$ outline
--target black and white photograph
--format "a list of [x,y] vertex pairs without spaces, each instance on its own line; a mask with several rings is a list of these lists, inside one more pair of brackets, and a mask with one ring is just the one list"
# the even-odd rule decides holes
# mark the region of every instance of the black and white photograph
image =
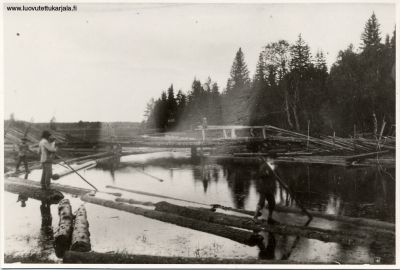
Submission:
[[2,2],[2,40],[3,162],[3,174],[1,188],[1,267],[79,268],[94,267],[185,267],[268,268],[290,267],[329,268],[335,267],[396,269],[400,263],[396,246],[396,219],[398,188],[396,182],[396,33],[397,1],[310,2],[234,1],[195,2],[143,1],[7,1]]

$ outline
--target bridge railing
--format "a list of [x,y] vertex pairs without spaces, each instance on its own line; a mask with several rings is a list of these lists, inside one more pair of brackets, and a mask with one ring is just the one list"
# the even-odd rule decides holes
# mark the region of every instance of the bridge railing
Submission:
[[[227,139],[234,139],[246,137],[260,137],[265,139],[267,136],[267,127],[269,126],[256,126],[234,125],[228,125],[222,126],[213,125],[205,127],[199,125],[197,129],[194,130],[201,132],[202,138],[203,141],[209,139],[207,136],[210,130],[214,135],[219,133],[214,131],[220,131],[220,138]],[[239,130],[240,131],[244,131],[245,130],[249,132],[247,132],[248,136],[244,136],[238,135]]]

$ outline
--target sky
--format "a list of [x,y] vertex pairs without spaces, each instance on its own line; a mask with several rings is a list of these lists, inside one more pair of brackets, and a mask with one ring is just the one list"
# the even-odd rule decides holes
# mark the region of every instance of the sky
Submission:
[[374,11],[381,26],[382,37],[393,32],[395,24],[395,6],[391,4],[247,4],[88,4],[77,4],[76,12],[13,12],[4,10],[4,107],[5,119],[13,112],[16,119],[48,122],[54,116],[58,122],[87,121],[142,121],[146,103],[152,98],[158,98],[161,92],[173,84],[175,90],[189,91],[195,77],[204,83],[208,77],[217,82],[221,91],[225,87],[236,51],[241,47],[252,77],[261,50],[266,44],[283,39],[294,42],[300,33],[315,55],[318,49],[325,52],[329,66],[335,62],[338,52],[347,48],[350,43],[359,48],[361,34],[368,19]]

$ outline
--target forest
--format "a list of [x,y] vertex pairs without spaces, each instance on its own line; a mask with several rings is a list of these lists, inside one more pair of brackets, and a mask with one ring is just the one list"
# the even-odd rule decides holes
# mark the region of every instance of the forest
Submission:
[[394,132],[395,118],[395,32],[382,38],[379,22],[374,12],[361,30],[361,40],[358,48],[351,44],[345,49],[340,51],[334,64],[328,69],[324,52],[320,50],[313,56],[309,46],[300,33],[293,45],[284,39],[266,44],[260,53],[254,75],[251,79],[245,59],[244,53],[240,47],[234,58],[227,84],[223,89],[209,77],[204,83],[195,78],[189,91],[176,91],[172,83],[161,95],[158,99],[149,101],[145,113],[145,121],[147,128],[153,128],[162,132],[176,130],[192,129],[202,123],[203,118],[207,119],[207,125],[270,125],[299,132],[309,132],[315,136],[334,133],[341,136],[376,135],[382,126],[386,126],[385,133]]

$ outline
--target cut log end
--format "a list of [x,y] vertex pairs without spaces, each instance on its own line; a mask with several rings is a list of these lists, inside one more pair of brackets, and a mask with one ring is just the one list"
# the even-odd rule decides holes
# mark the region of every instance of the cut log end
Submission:
[[88,223],[86,210],[84,205],[81,205],[75,213],[74,229],[73,230],[72,237],[71,250],[75,251],[86,252],[90,251],[91,249],[90,236],[89,227],[89,223]]

